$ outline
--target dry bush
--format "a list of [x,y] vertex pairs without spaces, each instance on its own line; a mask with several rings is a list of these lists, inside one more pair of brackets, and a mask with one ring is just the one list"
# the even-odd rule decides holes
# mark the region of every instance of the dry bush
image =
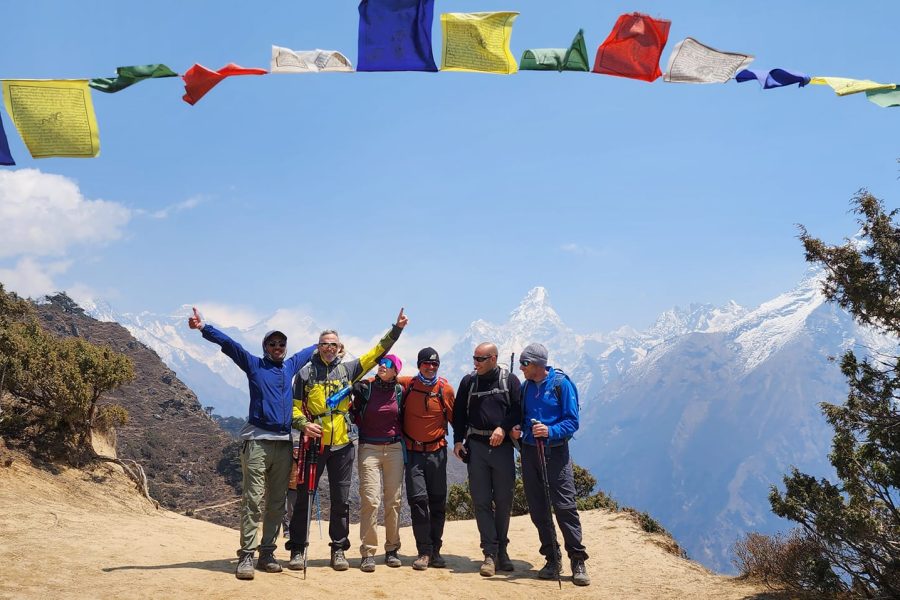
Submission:
[[842,587],[839,579],[832,570],[821,548],[814,539],[805,534],[802,530],[795,529],[787,534],[779,533],[771,536],[755,532],[750,532],[736,542],[733,547],[734,556],[733,563],[738,569],[741,576],[763,582],[772,589],[786,589],[809,598],[838,598]]

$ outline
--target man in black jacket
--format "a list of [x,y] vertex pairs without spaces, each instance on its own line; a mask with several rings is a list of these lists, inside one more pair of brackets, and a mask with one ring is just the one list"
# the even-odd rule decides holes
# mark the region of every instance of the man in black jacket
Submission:
[[463,377],[459,385],[453,420],[454,440],[454,455],[468,463],[468,478],[484,559],[479,572],[484,577],[494,576],[496,570],[513,571],[513,566],[507,553],[509,524],[515,483],[514,449],[508,432],[521,421],[520,382],[514,374],[497,366],[498,349],[493,343],[483,343],[476,347],[473,357],[475,371]]

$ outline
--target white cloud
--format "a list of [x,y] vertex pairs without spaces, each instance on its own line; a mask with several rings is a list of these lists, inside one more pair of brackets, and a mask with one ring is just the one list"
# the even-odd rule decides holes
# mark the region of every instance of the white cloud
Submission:
[[[403,333],[389,352],[396,355],[403,363],[402,375],[413,375],[418,372],[416,365],[416,358],[420,349],[427,347],[433,347],[441,354],[447,353],[459,336],[449,331],[425,331],[417,334]],[[381,332],[369,340],[353,337],[347,337],[341,336],[341,340],[354,356],[358,356],[372,348],[379,340],[385,332]]]
[[139,210],[135,212],[143,216],[148,216],[155,219],[165,219],[174,213],[178,213],[195,208],[209,199],[204,195],[195,195],[181,202],[168,206],[156,211],[151,211]]
[[596,256],[600,253],[595,249],[589,246],[573,243],[566,243],[559,247],[561,251],[573,254],[579,256]]
[[0,268],[0,281],[8,291],[13,291],[24,297],[36,298],[59,291],[53,280],[53,276],[66,271],[71,264],[67,261],[42,263],[31,257],[23,257],[11,268]]
[[213,302],[200,302],[193,305],[196,306],[204,320],[208,320],[224,327],[235,327],[241,329],[247,329],[258,323],[263,317],[252,308],[241,306],[235,306]]
[[[0,225],[4,233],[0,237],[0,257],[29,256],[63,256],[71,246],[85,244],[103,244],[120,238],[132,215],[129,209],[116,202],[85,199],[75,182],[63,176],[45,173],[35,169],[0,170]],[[37,263],[23,263],[16,268],[22,274],[32,269]]]

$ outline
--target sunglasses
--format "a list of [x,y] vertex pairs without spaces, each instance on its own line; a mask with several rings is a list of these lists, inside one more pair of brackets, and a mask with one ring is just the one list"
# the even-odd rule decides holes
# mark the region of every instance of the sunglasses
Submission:
[[379,363],[379,365],[384,367],[386,368],[393,369],[396,367],[395,366],[392,360],[388,359],[382,359]]
[[472,357],[473,361],[480,363],[481,363],[491,358],[494,355],[489,355],[485,356],[474,356]]
[[339,347],[340,344],[336,342],[320,342],[317,346],[325,348],[330,347],[335,348]]
[[422,361],[420,365],[433,367],[435,368],[439,367],[440,363],[437,361]]
[[527,360],[520,360],[519,362],[520,366],[524,367],[528,367],[531,363],[532,361],[525,359]]
[[272,347],[285,348],[286,346],[286,342],[282,342],[270,341],[265,345],[268,347]]

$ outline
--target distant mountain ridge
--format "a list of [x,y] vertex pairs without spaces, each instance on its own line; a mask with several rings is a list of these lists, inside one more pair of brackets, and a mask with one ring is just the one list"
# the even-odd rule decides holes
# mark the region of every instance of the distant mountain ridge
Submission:
[[[886,353],[896,349],[897,341],[857,326],[845,312],[826,302],[820,292],[821,274],[810,270],[795,288],[750,310],[732,301],[722,306],[697,304],[665,311],[643,332],[626,326],[608,333],[578,333],[568,327],[550,303],[550,294],[541,286],[531,290],[502,325],[476,319],[451,348],[440,348],[443,374],[454,384],[471,369],[471,352],[482,340],[495,342],[503,365],[530,342],[541,342],[550,349],[551,363],[568,371],[580,389],[582,425],[573,445],[575,459],[594,473],[603,489],[625,503],[649,512],[665,525],[693,557],[718,570],[731,570],[729,548],[738,534],[750,530],[771,531],[788,527],[769,512],[767,492],[793,464],[816,476],[830,473],[827,455],[832,434],[819,411],[819,402],[843,402],[847,387],[836,365],[828,360],[852,347]],[[137,338],[150,346],[197,392],[203,403],[226,415],[245,416],[246,394],[244,378],[219,351],[185,328],[188,306],[167,317],[118,315],[97,305],[87,308],[90,314],[119,321]],[[244,330],[228,329],[230,334],[248,344],[258,343],[267,321]],[[295,335],[315,336],[318,329],[310,318]]]

